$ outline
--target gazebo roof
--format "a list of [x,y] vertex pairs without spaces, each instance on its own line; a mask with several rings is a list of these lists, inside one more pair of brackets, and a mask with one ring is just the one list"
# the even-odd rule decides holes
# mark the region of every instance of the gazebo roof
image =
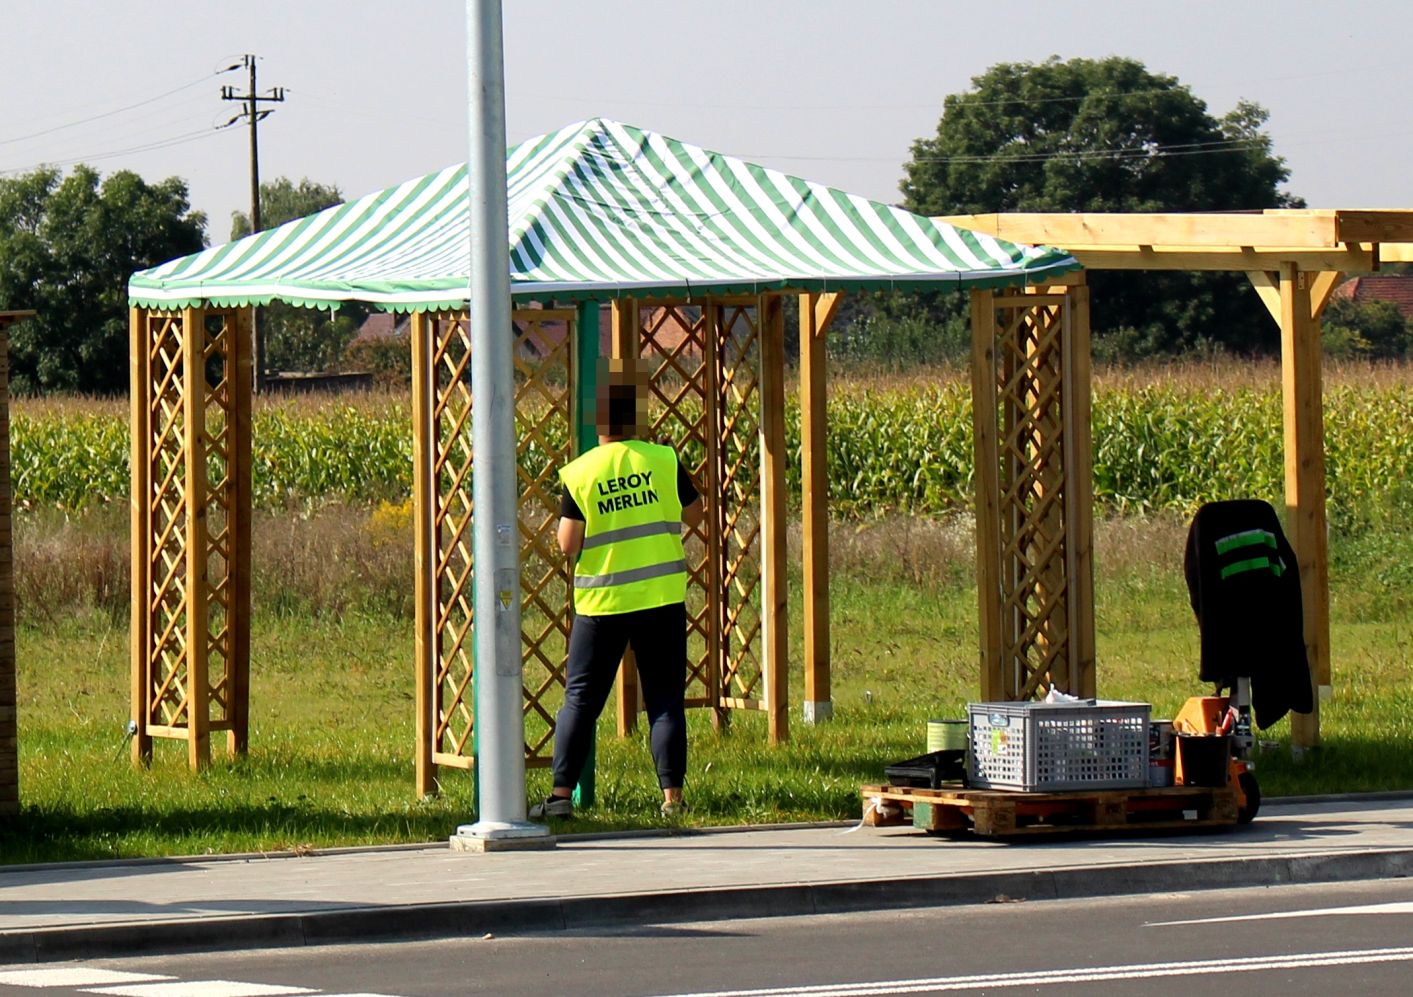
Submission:
[[[824,291],[997,286],[1037,282],[1080,266],[1058,249],[1022,245],[970,231],[610,120],[593,118],[519,144],[507,153],[512,295],[518,298],[605,299],[622,296],[748,293],[784,288]],[[464,307],[469,279],[468,185],[465,164],[458,164],[252,236],[141,271],[130,278],[129,295],[134,306],[164,309],[203,303],[219,306],[263,304],[275,299],[312,307],[359,299],[396,312]]]

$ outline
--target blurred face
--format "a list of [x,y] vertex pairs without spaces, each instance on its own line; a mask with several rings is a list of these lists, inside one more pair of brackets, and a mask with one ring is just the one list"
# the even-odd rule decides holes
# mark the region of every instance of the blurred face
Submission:
[[598,363],[595,422],[599,436],[636,436],[647,423],[647,400],[648,377],[646,368],[633,358],[601,358]]

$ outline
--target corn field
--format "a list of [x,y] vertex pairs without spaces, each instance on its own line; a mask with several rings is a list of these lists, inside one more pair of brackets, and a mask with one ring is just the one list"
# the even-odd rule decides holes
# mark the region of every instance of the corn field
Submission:
[[[1189,511],[1204,500],[1261,496],[1279,505],[1283,491],[1281,404],[1278,388],[1237,383],[1214,387],[1197,380],[1156,380],[1146,384],[1127,380],[1095,388],[1093,418],[1095,497],[1100,506],[1119,512],[1158,510]],[[936,515],[970,504],[973,459],[969,388],[956,378],[940,381],[844,382],[832,392],[829,405],[828,463],[833,507],[842,514],[865,515],[889,509]],[[352,403],[262,402],[254,416],[253,498],[261,509],[324,501],[400,501],[410,493],[411,441],[407,404],[399,398],[376,396]],[[17,505],[71,510],[127,500],[129,441],[125,407],[121,403],[57,404],[30,401],[17,405],[12,418],[12,471]],[[1327,472],[1332,518],[1347,520],[1396,507],[1408,494],[1408,469],[1413,466],[1413,386],[1400,380],[1370,384],[1344,383],[1327,388],[1325,409]],[[788,488],[799,502],[799,411],[793,398],[787,407]],[[521,456],[527,471],[537,472],[550,457],[539,447]],[[568,430],[556,427],[551,444]]]

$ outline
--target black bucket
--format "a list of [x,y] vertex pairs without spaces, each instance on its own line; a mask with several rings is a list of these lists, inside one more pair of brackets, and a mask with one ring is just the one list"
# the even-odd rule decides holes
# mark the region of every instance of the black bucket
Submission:
[[1225,787],[1228,782],[1232,742],[1231,735],[1201,735],[1177,734],[1177,744],[1183,784],[1192,786]]

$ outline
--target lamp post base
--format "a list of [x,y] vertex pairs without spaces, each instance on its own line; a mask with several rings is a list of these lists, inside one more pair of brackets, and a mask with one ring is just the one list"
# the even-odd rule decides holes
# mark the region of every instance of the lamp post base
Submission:
[[480,821],[473,824],[460,825],[448,841],[453,851],[476,852],[546,849],[555,847],[556,839],[543,825],[527,822]]

